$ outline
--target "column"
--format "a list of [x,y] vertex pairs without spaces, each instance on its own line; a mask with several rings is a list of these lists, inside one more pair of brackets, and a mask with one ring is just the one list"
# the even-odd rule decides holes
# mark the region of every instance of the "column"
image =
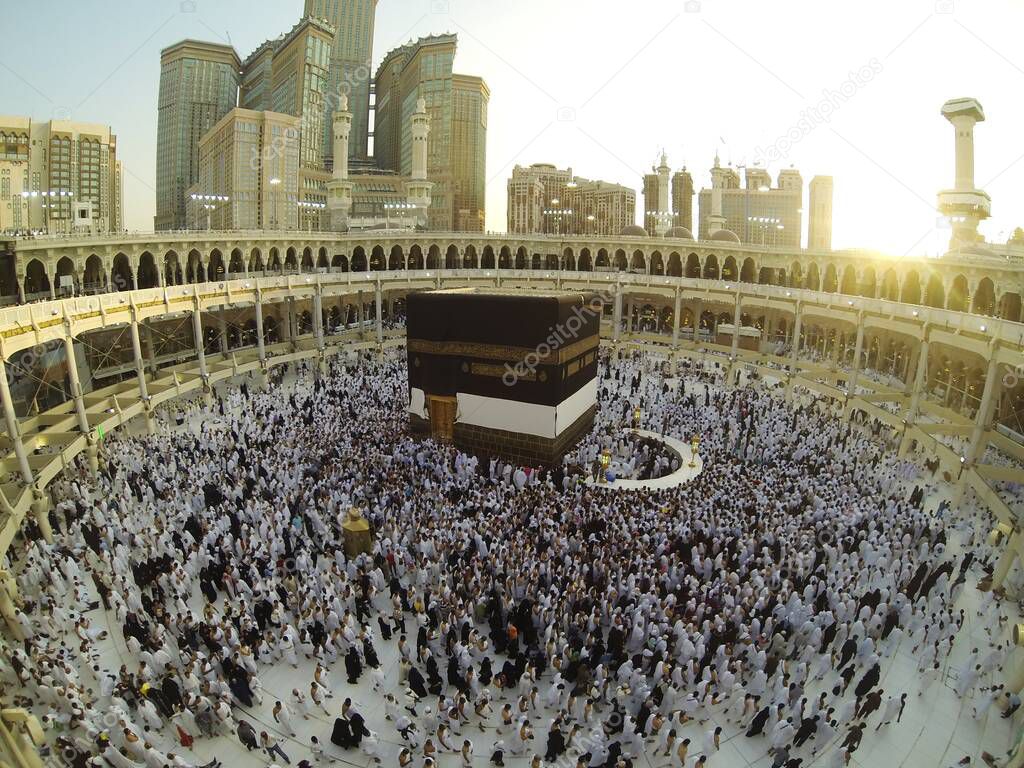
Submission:
[[313,326],[318,354],[317,371],[317,376],[326,373],[325,344],[324,334],[322,304],[322,286],[318,278],[315,288],[313,300]]
[[264,327],[262,297],[261,292],[257,289],[255,297],[255,305],[256,341],[258,356],[261,366],[265,368],[266,360],[266,356],[264,338]]
[[25,300],[24,281],[26,275],[22,274],[17,275],[17,280],[18,296],[19,304],[25,304]]
[[731,349],[731,362],[735,362],[737,357],[741,319],[741,299],[738,291],[735,300],[733,324],[733,331]]
[[911,392],[911,400],[904,420],[906,424],[898,453],[902,457],[909,451],[911,439],[909,435],[909,428],[914,425],[919,415],[920,401],[921,394],[926,384],[928,365],[928,348],[927,329],[920,345],[914,383]]
[[382,311],[382,303],[383,299],[381,285],[378,281],[375,288],[375,318],[376,342],[379,346],[383,344]]
[[5,571],[0,573],[0,614],[6,622],[9,630],[15,639],[19,641],[23,640],[20,625],[16,618],[16,609],[13,598],[17,595],[17,584],[11,575]]
[[994,569],[991,584],[991,590],[996,591],[1001,590],[1010,571],[1017,558],[1017,552],[1020,541],[1019,533],[1013,532],[1006,542],[1005,547]]
[[997,399],[996,395],[998,390],[999,380],[998,347],[994,343],[990,349],[990,357],[980,406],[976,415],[969,443],[967,458],[970,463],[976,462],[983,455],[986,443],[983,439],[986,428],[992,418]]
[[56,299],[56,279],[57,275],[55,273],[52,277],[48,275],[49,292],[51,301]]
[[138,321],[135,308],[132,307],[132,319],[130,323],[130,329],[138,387],[144,410],[147,430],[148,434],[153,434],[155,430],[145,376],[145,362],[142,352]]
[[858,315],[858,320],[852,371],[848,383],[848,391],[851,396],[856,396],[856,391],[859,374],[862,363],[863,345],[864,338],[863,311]]
[[634,313],[634,300],[630,297],[627,307],[627,333],[631,335],[634,331],[634,325],[633,321]]
[[193,329],[196,354],[203,385],[204,397],[209,405],[211,399],[211,394],[209,386],[209,376],[205,354],[201,312],[198,298],[194,300],[193,317]]
[[64,341],[67,367],[72,397],[75,403],[75,407],[78,424],[80,430],[87,440],[87,456],[89,461],[90,469],[94,476],[98,471],[98,448],[96,441],[91,432],[83,396],[74,348],[74,339],[66,323]]
[[790,376],[793,377],[798,373],[798,358],[801,344],[802,322],[802,314],[800,305],[798,303],[795,308],[795,319],[793,327],[793,334],[791,344]]
[[2,403],[8,434],[13,444],[15,453],[19,463],[19,469],[24,485],[32,489],[33,496],[32,509],[36,522],[45,541],[52,542],[52,532],[48,517],[49,506],[45,495],[39,488],[35,487],[33,477],[14,408],[7,378],[5,359],[0,354],[0,399]]
[[701,298],[696,300],[694,308],[694,335],[693,339],[696,346],[700,341],[700,327],[701,317],[703,310],[703,299]]
[[148,360],[151,377],[155,379],[157,377],[159,369],[156,358],[157,356],[154,337],[151,323],[143,322],[142,327],[144,333],[145,349],[148,353]]
[[363,290],[361,289],[357,291],[357,325],[360,342],[365,338],[363,325],[364,319],[364,305]]
[[680,316],[681,312],[681,293],[677,288],[675,296],[672,338],[672,345],[674,349],[678,347],[679,333],[681,320]]
[[621,320],[622,310],[622,291],[621,286],[616,286],[613,309],[613,342],[618,343],[620,339]]
[[227,355],[229,350],[226,315],[226,308],[222,305],[218,313],[219,336],[221,353]]

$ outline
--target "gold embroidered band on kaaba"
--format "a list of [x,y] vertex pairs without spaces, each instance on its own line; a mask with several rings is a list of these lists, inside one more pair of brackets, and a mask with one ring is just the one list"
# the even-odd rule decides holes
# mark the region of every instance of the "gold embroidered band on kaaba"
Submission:
[[551,349],[544,355],[539,354],[536,348],[454,341],[442,342],[420,339],[407,339],[407,348],[409,352],[493,360],[507,363],[513,366],[529,358],[537,358],[537,364],[560,365],[590,350],[599,347],[599,338],[596,334],[564,347]]

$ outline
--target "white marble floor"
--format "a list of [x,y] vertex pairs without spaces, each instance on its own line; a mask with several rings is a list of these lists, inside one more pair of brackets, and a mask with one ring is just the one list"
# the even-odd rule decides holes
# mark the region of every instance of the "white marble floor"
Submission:
[[[972,716],[973,699],[959,700],[953,689],[957,669],[973,647],[987,648],[991,641],[975,612],[980,599],[974,585],[981,573],[974,570],[957,603],[966,613],[966,622],[943,669],[942,683],[934,685],[927,696],[919,697],[917,666],[906,638],[893,657],[883,660],[882,686],[888,695],[910,694],[902,722],[875,733],[879,713],[872,716],[862,743],[850,765],[865,768],[944,768],[957,765],[964,756],[972,756],[972,765],[981,765],[980,754],[984,750],[1003,758],[1022,719],[1004,720],[994,707],[979,721]],[[259,671],[264,690],[264,703],[251,709],[237,708],[234,717],[248,719],[258,732],[265,729],[275,735],[294,766],[301,760],[312,760],[309,737],[317,736],[340,765],[373,766],[374,759],[358,750],[342,751],[329,743],[333,720],[346,696],[358,702],[370,729],[379,734],[379,754],[385,766],[395,766],[402,742],[392,723],[386,721],[382,696],[372,690],[370,676],[365,672],[357,685],[346,684],[343,663],[336,663],[331,670],[333,698],[329,700],[331,715],[313,713],[308,720],[296,719],[297,735],[291,738],[274,721],[270,710],[278,698],[286,702],[293,687],[308,689],[316,663],[302,658],[296,670],[282,663]],[[705,710],[706,723],[690,723],[679,736],[691,738],[697,755],[704,731],[719,725],[723,727],[722,748],[707,761],[710,768],[767,768],[772,765],[767,737],[745,738],[743,725],[728,722],[724,703]],[[191,750],[183,750],[173,737],[173,729],[166,726],[162,732],[147,735],[157,748],[187,755],[200,765],[216,757],[228,768],[268,765],[264,755],[247,752],[232,732],[212,739],[198,739]],[[102,669],[112,672],[131,661],[113,614],[98,608],[89,615],[93,623],[108,627],[110,636],[100,643]],[[498,718],[495,714],[488,722],[463,729],[462,736],[453,736],[453,744],[467,737],[475,747],[474,766],[486,766],[495,740]],[[375,642],[386,677],[387,690],[399,692],[396,639],[386,643],[378,638]],[[813,740],[792,755],[804,758],[802,768],[822,766],[835,745],[814,745]],[[536,732],[534,751],[543,756],[551,712],[542,709],[531,716]],[[646,754],[635,762],[641,768],[665,768],[678,765],[678,760],[655,755],[652,742]],[[440,755],[440,768],[455,768],[463,763],[457,753]],[[1015,604],[1007,603],[1002,612],[1010,617],[1002,634],[1004,640],[1018,615]],[[514,768],[529,766],[530,754],[518,757],[505,754],[505,763]],[[834,684],[838,678],[834,673],[823,684],[807,686],[808,697]],[[956,557],[960,551],[959,533],[950,530],[950,555]],[[944,496],[944,491],[932,490],[926,501],[932,510]],[[1005,667],[1024,663],[1024,654],[1015,650]],[[991,678],[981,680],[982,687],[1003,681],[998,670]],[[558,765],[570,768],[576,763],[574,751]],[[498,711],[505,700],[498,695],[494,709]],[[191,419],[193,427],[203,416],[197,413]],[[193,606],[201,610],[202,601],[197,595]],[[546,689],[549,677],[539,683],[542,692]],[[423,760],[418,754],[413,764],[418,768]],[[812,756],[812,745],[820,751]]]
[[[630,429],[629,431],[639,436],[653,439],[667,444],[681,459],[681,466],[676,471],[662,477],[646,480],[620,479],[604,484],[607,488],[616,490],[639,489],[657,490],[676,487],[685,484],[699,475],[703,470],[704,465],[703,458],[698,455],[692,456],[689,444],[672,437],[641,429]],[[588,484],[596,484],[593,480],[589,479]],[[690,466],[691,455],[694,465]]]

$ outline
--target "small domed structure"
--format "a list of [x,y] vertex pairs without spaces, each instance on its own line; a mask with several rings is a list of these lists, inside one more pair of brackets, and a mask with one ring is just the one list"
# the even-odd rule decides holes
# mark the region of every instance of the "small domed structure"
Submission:
[[711,234],[709,239],[713,241],[733,243],[740,244],[740,239],[732,230],[722,229]]
[[665,238],[676,239],[694,240],[692,232],[684,226],[675,226],[667,230],[664,236]]
[[623,227],[618,236],[635,237],[647,237],[647,232],[644,228],[634,224]]

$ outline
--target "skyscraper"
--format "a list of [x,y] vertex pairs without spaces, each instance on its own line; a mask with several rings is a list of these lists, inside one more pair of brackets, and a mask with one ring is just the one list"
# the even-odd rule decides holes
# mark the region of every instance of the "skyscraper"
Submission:
[[[770,178],[766,170],[758,168],[746,169],[745,186],[741,187],[739,174],[734,168],[719,166],[717,160],[711,174],[718,177],[717,189],[702,189],[699,194],[699,239],[708,239],[717,227],[734,232],[741,242],[759,245],[800,248],[802,240],[802,177],[797,169],[785,169],[779,172],[777,186],[769,188]],[[721,201],[721,222],[712,222],[713,196],[717,190]]]
[[692,177],[685,166],[681,170],[673,174],[671,183],[672,209],[675,216],[674,226],[680,226],[692,231],[693,225],[693,206],[694,186]]
[[335,30],[332,48],[325,121],[322,129],[323,153],[329,164],[333,161],[333,141],[330,117],[338,108],[342,91],[348,96],[348,108],[352,115],[352,129],[349,145],[349,158],[366,159],[368,155],[370,81],[373,75],[371,65],[375,15],[377,0],[305,0],[305,16],[326,20]]
[[809,185],[808,240],[807,245],[808,249],[825,250],[831,250],[832,228],[833,180],[831,176],[814,176]]
[[376,161],[380,168],[409,176],[412,170],[412,117],[420,98],[424,99],[431,127],[428,143],[428,178],[434,184],[429,219],[430,229],[449,230],[465,227],[474,231],[482,227],[485,173],[483,151],[486,139],[486,113],[490,93],[481,78],[453,74],[452,68],[457,42],[457,36],[446,34],[426,37],[389,52],[377,70],[374,144]]
[[456,231],[483,232],[485,228],[485,199],[487,114],[490,91],[482,79],[478,77],[454,74],[452,78],[452,143],[451,148],[453,208],[453,224]]
[[198,144],[203,135],[237,104],[241,63],[237,54],[231,46],[192,40],[184,40],[162,51],[158,106],[157,164],[156,173],[156,214],[153,225],[156,230],[178,229],[186,227],[185,191],[198,180]]

